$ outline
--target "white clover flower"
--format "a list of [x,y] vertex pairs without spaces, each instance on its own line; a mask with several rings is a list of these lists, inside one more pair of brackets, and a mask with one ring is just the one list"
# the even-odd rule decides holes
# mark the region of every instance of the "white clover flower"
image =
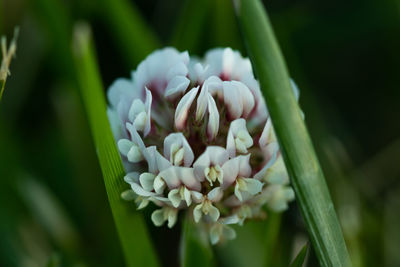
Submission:
[[[226,48],[213,49],[207,53],[203,61],[190,57],[187,52],[181,53],[172,48],[166,48],[154,52],[145,59],[132,74],[132,79],[118,79],[111,86],[108,92],[109,106],[108,113],[112,128],[127,172],[125,180],[132,188],[121,195],[128,200],[135,200],[140,210],[152,202],[161,208],[154,211],[151,218],[157,227],[168,221],[168,227],[173,227],[177,220],[178,211],[186,210],[192,215],[195,222],[208,224],[211,244],[235,238],[235,231],[228,225],[241,224],[248,218],[262,217],[264,204],[274,211],[283,211],[294,198],[294,193],[289,184],[288,176],[279,149],[265,102],[261,94],[258,81],[255,79],[249,59],[242,57],[239,52]],[[299,92],[292,81],[296,96]]]

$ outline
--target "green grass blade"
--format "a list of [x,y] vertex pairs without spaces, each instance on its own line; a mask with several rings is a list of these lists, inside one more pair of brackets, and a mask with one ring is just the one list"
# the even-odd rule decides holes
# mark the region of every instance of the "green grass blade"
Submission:
[[308,246],[309,245],[305,244],[293,261],[290,266],[291,267],[302,267],[305,261],[306,256],[307,252]]
[[154,50],[160,46],[160,43],[153,31],[146,23],[141,16],[139,12],[133,4],[132,1],[124,0],[102,0],[97,2],[99,3],[101,8],[101,15],[105,20],[109,28],[109,30],[115,40],[118,47],[121,51],[122,58],[124,58],[130,68],[134,68],[138,63]]
[[198,267],[207,266],[211,267],[215,265],[213,258],[213,252],[207,236],[207,232],[199,225],[194,223],[193,219],[186,215],[184,222],[181,242],[180,246],[180,261],[182,267]]
[[350,261],[342,233],[326,183],[303,119],[292,90],[287,69],[267,15],[259,0],[233,1],[237,15],[252,63],[261,85],[262,91],[267,102],[268,107],[283,154],[284,159],[296,194],[296,198],[306,224],[319,261],[322,266],[350,266]]
[[132,211],[133,205],[125,202],[121,199],[120,195],[126,187],[123,182],[124,170],[121,159],[112,134],[106,113],[106,102],[103,92],[103,88],[98,70],[93,46],[91,42],[89,28],[85,25],[78,25],[75,30],[74,43],[74,51],[79,85],[88,118],[101,168],[103,173],[104,180],[111,208],[122,245],[126,260],[128,266],[158,266],[158,261],[152,245],[143,219],[140,213]]
[[201,43],[205,41],[202,40],[205,27],[204,27],[207,20],[208,12],[210,8],[210,0],[186,0],[182,7],[178,18],[175,27],[174,31],[172,34],[170,44],[180,50],[187,50],[193,53],[200,53],[199,48],[201,47]]

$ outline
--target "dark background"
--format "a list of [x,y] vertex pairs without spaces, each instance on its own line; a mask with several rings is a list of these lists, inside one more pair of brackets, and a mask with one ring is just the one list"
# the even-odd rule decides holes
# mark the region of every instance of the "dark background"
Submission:
[[[48,262],[59,262],[63,265],[88,266],[113,266],[124,265],[86,119],[76,87],[76,77],[71,54],[72,31],[76,21],[86,20],[92,27],[100,69],[105,87],[118,77],[128,77],[135,66],[127,57],[107,16],[106,0],[1,0],[0,5],[0,34],[11,38],[14,26],[20,26],[17,55],[11,66],[11,72],[0,107],[0,266],[41,266]],[[307,1],[289,0],[270,0],[265,3],[292,77],[300,88],[300,103],[338,212],[354,266],[400,266],[400,89],[400,2],[396,0]],[[140,0],[132,3],[163,45],[171,45],[201,56],[209,49],[216,46],[226,46],[245,51],[229,0],[180,1]],[[274,266],[286,266],[298,244],[307,241],[306,232],[295,204],[284,214],[275,250],[281,251],[274,256]],[[179,237],[179,226],[172,231],[149,226],[164,265],[175,266]],[[224,248],[216,248],[222,264],[228,264],[224,258]],[[315,265],[315,258],[311,252],[309,266]],[[248,250],[242,250],[243,259],[247,257]],[[248,242],[247,247],[257,246]]]

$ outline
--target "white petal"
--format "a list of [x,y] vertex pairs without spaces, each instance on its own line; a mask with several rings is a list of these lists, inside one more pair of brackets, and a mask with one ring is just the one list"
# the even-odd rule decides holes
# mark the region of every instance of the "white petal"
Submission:
[[172,79],[168,84],[167,89],[166,87],[165,97],[169,99],[174,99],[177,97],[178,97],[184,93],[188,87],[191,81],[184,76],[176,76],[172,78]]
[[145,198],[146,199],[142,199],[139,204],[137,208],[139,210],[143,209],[148,206],[149,202],[149,199]]
[[247,187],[247,193],[248,191],[251,195],[255,195],[260,192],[261,192],[263,184],[263,183],[258,180],[251,178],[242,178],[245,180]]
[[161,226],[166,220],[165,216],[164,215],[164,211],[163,209],[159,209],[157,210],[156,210],[152,213],[151,218],[155,226]]
[[269,118],[266,123],[264,127],[264,128],[259,140],[259,144],[261,147],[265,147],[270,141],[271,143],[271,139],[270,137],[272,129],[272,123],[270,118]]
[[264,178],[268,169],[274,164],[277,158],[277,155],[279,151],[279,147],[277,142],[275,142],[270,144],[265,148],[268,148],[272,155],[268,161],[266,162],[264,167],[257,173],[254,176],[255,179],[260,180]]
[[158,175],[159,176],[164,180],[169,188],[170,189],[172,189],[178,187],[181,183],[181,182],[178,177],[174,166],[172,166],[160,172]]
[[201,185],[199,181],[195,178],[194,174],[194,170],[193,168],[183,167],[172,167],[175,168],[177,175],[180,180],[184,184],[189,188],[193,190],[200,191],[201,189]]
[[215,101],[211,95],[212,94],[208,94],[208,105],[209,115],[209,119],[207,127],[207,133],[210,140],[214,139],[217,135],[219,128],[219,121],[220,117],[219,116],[219,112],[216,105]]
[[124,180],[125,182],[130,184],[133,183],[139,183],[139,178],[140,174],[137,172],[130,172],[128,173],[124,176]]
[[146,125],[147,115],[145,111],[138,113],[137,115],[133,121],[133,124],[138,131],[144,131],[145,125]]
[[142,186],[144,190],[148,191],[152,191],[154,189],[153,187],[155,176],[154,174],[150,173],[142,173],[139,178],[141,186]]
[[155,192],[158,194],[162,194],[165,188],[166,188],[166,184],[164,180],[159,176],[157,176],[154,180],[154,184],[153,184]]
[[192,150],[189,144],[186,139],[182,133],[170,133],[164,140],[164,156],[168,159],[172,158],[171,157],[171,147],[174,145],[180,148],[181,146],[184,150],[184,156],[183,158],[184,166],[191,166],[191,163],[192,165],[194,159],[194,155]]
[[219,242],[221,234],[222,234],[222,227],[221,225],[216,223],[217,224],[212,225],[210,229],[210,240],[213,245],[217,244]]
[[172,165],[169,160],[168,160],[161,155],[158,151],[155,151],[152,155],[154,158],[157,170],[159,172],[164,170],[168,168]]
[[169,209],[168,214],[168,227],[171,228],[176,224],[177,218],[177,210],[175,209]]
[[242,117],[247,117],[253,109],[255,105],[255,102],[254,97],[250,90],[246,85],[241,82],[237,81],[232,81],[232,83],[234,83],[238,89],[240,95],[240,99],[242,103],[243,107],[243,112]]
[[168,71],[166,79],[170,81],[171,80],[175,77],[177,76],[181,76],[185,77],[188,73],[188,69],[185,63],[183,62],[179,62],[172,68]]
[[175,208],[179,207],[181,200],[180,191],[179,193],[180,189],[181,188],[177,188],[172,190],[168,193],[168,199],[170,200],[172,204]]
[[227,145],[227,149],[230,155],[230,157],[234,157],[237,151],[241,153],[247,153],[247,149],[251,147],[253,145],[253,141],[249,133],[248,132],[246,125],[246,121],[244,119],[240,118],[235,120],[231,122],[228,134]]
[[152,99],[152,95],[150,91],[146,88],[146,102],[145,100],[146,115],[147,115],[145,124],[143,134],[145,138],[149,133],[151,129],[151,113]]
[[223,189],[222,191],[221,187],[217,187],[213,188],[207,195],[207,197],[210,201],[214,202],[218,202],[222,199],[223,195]]
[[119,150],[122,155],[127,156],[127,155],[131,148],[134,144],[133,142],[127,139],[119,139],[117,145]]
[[139,147],[140,151],[147,162],[149,166],[149,172],[154,173],[156,172],[156,167],[153,160],[150,157],[150,155],[147,150],[140,136],[137,132],[135,128],[132,124],[128,123],[126,123],[126,127],[130,133],[132,138],[132,141]]
[[198,223],[200,220],[202,216],[202,211],[203,203],[197,205],[196,206],[193,211],[193,214],[195,222]]
[[249,177],[251,173],[250,158],[250,154],[246,154],[248,155],[244,155],[238,156],[239,162],[239,176],[244,177]]
[[204,169],[211,166],[215,166],[217,165],[221,166],[227,161],[229,157],[228,153],[223,147],[215,146],[208,146],[203,154],[200,155],[194,163],[193,165],[196,178],[201,182],[204,181],[205,176],[204,175]]
[[242,203],[243,199],[241,192],[239,183],[236,183],[235,186],[234,192],[235,196],[240,200],[238,201],[241,201]]
[[177,106],[175,113],[175,125],[178,130],[182,130],[185,126],[188,115],[189,110],[192,103],[197,94],[199,87],[196,87],[192,89],[182,97]]
[[185,187],[184,188],[184,198],[188,207],[190,206],[192,202],[191,195],[191,191],[189,190]]
[[156,195],[155,193],[151,192],[148,191],[142,188],[139,184],[135,183],[131,183],[131,188],[137,195],[147,197]]
[[197,203],[199,203],[203,201],[204,199],[204,197],[202,193],[194,191],[191,191],[191,193],[193,200]]
[[217,208],[212,205],[210,205],[209,208],[208,214],[211,218],[212,220],[216,222],[220,216],[220,212],[219,212],[218,208]]
[[139,113],[144,112],[146,111],[145,106],[143,102],[139,99],[134,99],[131,106],[129,110],[128,117],[128,118],[132,123],[134,120],[136,115],[137,116]]
[[195,120],[198,122],[203,118],[207,109],[208,101],[208,95],[209,95],[208,91],[208,87],[206,86],[206,82],[204,82],[201,88],[199,96],[197,100],[196,111],[196,116]]
[[128,161],[133,163],[137,163],[143,160],[144,159],[139,147],[137,145],[133,145],[129,151],[127,155],[127,157]]
[[223,183],[222,188],[225,189],[229,186],[235,181],[239,174],[239,171],[240,161],[239,157],[237,157],[227,161],[222,167],[223,173],[224,175],[223,179]]
[[107,93],[108,98],[110,102],[111,106],[116,107],[122,98],[130,98],[127,100],[131,101],[137,94],[133,84],[131,80],[125,79],[116,79],[110,87]]
[[223,230],[222,235],[225,239],[230,240],[232,240],[236,238],[236,233],[234,229],[233,228],[226,225],[223,225]]

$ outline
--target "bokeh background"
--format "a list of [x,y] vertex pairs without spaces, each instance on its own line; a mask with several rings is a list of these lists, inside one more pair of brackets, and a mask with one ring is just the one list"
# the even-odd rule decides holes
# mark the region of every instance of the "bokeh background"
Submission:
[[[129,46],[126,38],[138,39],[136,29],[118,16],[118,5],[126,7],[142,19],[153,32],[148,33],[160,46],[171,45],[201,56],[210,48],[218,46],[230,46],[246,54],[229,0],[136,0],[0,0],[0,34],[11,38],[15,25],[20,27],[17,55],[11,66],[11,72],[0,107],[0,266],[123,266],[123,258],[110,211],[103,182],[77,86],[71,48],[74,23],[84,20],[91,25],[104,86],[108,87],[116,77],[128,76],[142,58],[143,51],[150,53],[154,47]],[[300,103],[331,192],[354,266],[400,266],[400,2],[396,0],[338,0],[334,1],[298,0],[264,0],[292,77],[301,89]],[[297,205],[293,203],[284,215],[270,214],[268,222],[252,222],[238,229],[238,240],[215,248],[220,266],[287,266],[295,254],[308,239]],[[148,222],[149,230],[164,266],[177,266],[180,225],[171,230],[155,227]],[[266,251],[262,238],[273,238],[272,246]],[[317,266],[312,249],[308,258],[308,266]],[[150,210],[145,210],[145,217],[149,218]]]

